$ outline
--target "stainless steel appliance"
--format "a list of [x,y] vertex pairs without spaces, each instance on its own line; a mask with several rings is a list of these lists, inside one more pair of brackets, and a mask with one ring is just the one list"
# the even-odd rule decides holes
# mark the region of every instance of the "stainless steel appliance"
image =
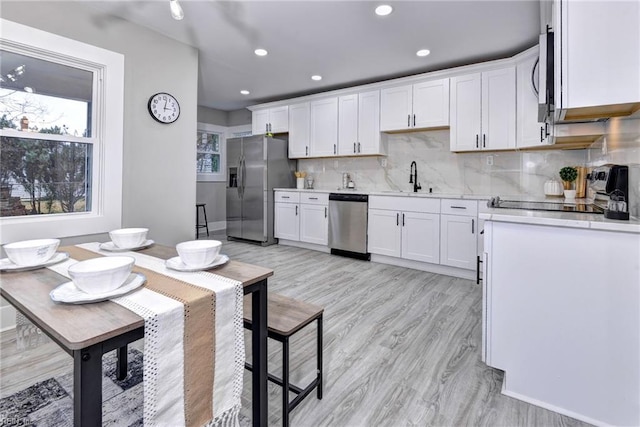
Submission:
[[604,213],[605,217],[609,219],[625,220],[629,220],[629,204],[628,175],[629,171],[628,166],[616,165],[612,165],[608,173],[605,190],[609,197],[607,208]]
[[288,141],[260,136],[251,136],[240,138],[227,139],[227,187],[226,192],[227,234],[228,238],[248,240],[267,245],[275,243],[273,232],[274,195],[273,189],[278,187],[291,188],[295,187],[294,174],[296,167],[296,161],[288,159]]
[[486,204],[491,208],[508,209],[531,210],[562,212],[581,213],[602,214],[605,210],[598,205],[585,203],[562,203],[546,202],[524,201],[519,201],[501,200],[500,197],[494,197]]
[[347,256],[360,259],[370,260],[370,255],[367,251],[368,204],[368,196],[359,194],[329,193],[329,234],[328,239],[332,254]]

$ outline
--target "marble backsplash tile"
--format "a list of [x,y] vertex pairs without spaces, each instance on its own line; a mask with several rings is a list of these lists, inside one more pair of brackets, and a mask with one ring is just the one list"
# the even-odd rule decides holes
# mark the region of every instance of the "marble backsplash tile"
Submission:
[[[409,179],[411,162],[416,161],[418,168],[418,180],[426,193],[431,187],[434,193],[457,193],[487,195],[520,195],[543,196],[544,182],[552,178],[559,180],[558,172],[561,167],[569,165],[585,165],[587,161],[587,150],[561,151],[454,153],[449,151],[449,130],[432,131],[386,135],[388,142],[388,154],[387,158],[377,157],[299,160],[299,170],[305,170],[315,178],[314,188],[334,190],[341,186],[343,172],[349,172],[358,189],[369,191],[413,191]],[[386,159],[386,167],[382,167],[382,159]]]

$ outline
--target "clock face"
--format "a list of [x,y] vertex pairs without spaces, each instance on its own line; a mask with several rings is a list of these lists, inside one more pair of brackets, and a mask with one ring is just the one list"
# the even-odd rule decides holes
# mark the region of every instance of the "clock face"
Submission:
[[180,114],[180,107],[178,101],[171,95],[167,93],[157,93],[150,98],[148,104],[148,110],[151,116],[157,121],[164,124],[172,123],[176,121]]

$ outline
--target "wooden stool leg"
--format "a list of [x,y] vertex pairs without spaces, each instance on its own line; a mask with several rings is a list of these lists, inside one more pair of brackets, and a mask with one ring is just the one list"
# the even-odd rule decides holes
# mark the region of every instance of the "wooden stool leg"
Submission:
[[199,239],[199,206],[196,206],[196,221],[195,234],[195,238],[198,239]]
[[322,315],[318,318],[317,327],[317,373],[318,377],[317,394],[317,399],[322,399],[323,387],[323,338],[323,317]]
[[282,423],[283,427],[289,427],[289,340],[286,336],[282,342],[283,346],[283,362],[282,381],[283,397],[282,402],[283,408]]
[[206,212],[206,206],[203,206],[203,211],[205,223],[205,227],[207,235],[207,237],[209,237],[209,233],[207,217]]

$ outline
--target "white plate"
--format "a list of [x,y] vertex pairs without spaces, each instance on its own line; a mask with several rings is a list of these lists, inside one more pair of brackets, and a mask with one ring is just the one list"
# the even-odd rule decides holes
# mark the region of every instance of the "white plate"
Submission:
[[32,266],[23,266],[17,265],[12,262],[7,258],[0,259],[0,271],[8,271],[16,272],[33,270],[41,268],[61,262],[66,260],[69,258],[69,254],[66,252],[56,252],[49,260],[44,263]]
[[148,247],[154,244],[154,240],[147,240],[141,245],[136,247],[128,248],[123,248],[117,247],[112,241],[99,244],[99,248],[106,251],[115,252],[133,251],[143,249]]
[[211,264],[204,266],[198,267],[194,267],[188,266],[182,262],[179,256],[166,260],[165,265],[169,268],[174,270],[186,272],[190,272],[208,270],[213,268],[224,264],[229,261],[229,257],[223,254],[219,254],[216,258]]
[[71,281],[61,284],[50,292],[50,296],[53,301],[76,304],[97,302],[123,295],[141,286],[146,282],[146,278],[143,274],[137,273],[131,273],[124,283],[118,288],[112,291],[98,294],[88,294],[78,289]]

